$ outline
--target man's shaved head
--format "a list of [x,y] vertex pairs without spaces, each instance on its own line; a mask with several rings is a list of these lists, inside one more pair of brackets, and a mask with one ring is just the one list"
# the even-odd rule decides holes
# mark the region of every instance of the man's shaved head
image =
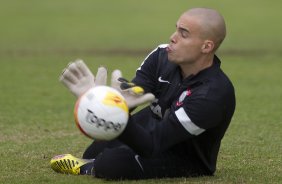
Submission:
[[198,21],[200,28],[201,26],[201,31],[200,35],[201,35],[203,39],[208,39],[213,41],[215,45],[215,50],[218,48],[224,39],[226,35],[226,28],[224,19],[216,10],[205,8],[193,8],[183,13],[184,16],[188,16],[193,17]]

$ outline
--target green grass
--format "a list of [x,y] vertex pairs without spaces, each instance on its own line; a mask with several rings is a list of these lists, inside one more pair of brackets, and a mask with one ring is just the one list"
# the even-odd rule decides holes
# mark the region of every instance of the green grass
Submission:
[[218,168],[215,177],[167,179],[136,181],[124,181],[120,183],[258,183],[281,183],[282,123],[281,113],[282,109],[281,47],[282,43],[280,35],[282,27],[279,23],[282,15],[280,8],[282,3],[278,0],[268,1],[220,1],[214,2],[206,0],[196,1],[174,2],[162,0],[151,1],[147,0],[135,2],[127,0],[111,1],[107,0],[83,1],[65,0],[57,1],[53,0],[43,1],[30,0],[24,1],[9,0],[0,2],[0,104],[0,142],[1,170],[0,183],[69,183],[115,183],[90,177],[68,176],[54,173],[49,166],[50,157],[63,153],[70,153],[80,156],[91,141],[82,135],[75,126],[72,113],[75,99],[58,81],[59,74],[69,61],[78,58],[83,58],[94,72],[99,65],[107,66],[110,71],[119,67],[123,72],[125,77],[130,78],[134,75],[135,70],[146,55],[146,51],[152,49],[160,43],[166,43],[170,35],[175,30],[175,23],[180,13],[190,7],[201,6],[213,7],[219,9],[225,17],[228,25],[228,36],[220,51],[222,61],[222,67],[232,80],[236,89],[237,105],[233,120],[223,140],[218,160]]

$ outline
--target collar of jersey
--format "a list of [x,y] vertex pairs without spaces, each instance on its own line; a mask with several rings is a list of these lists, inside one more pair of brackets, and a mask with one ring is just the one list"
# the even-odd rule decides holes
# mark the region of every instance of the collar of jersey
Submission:
[[184,79],[183,82],[183,83],[187,84],[192,85],[195,83],[208,81],[210,77],[214,75],[219,71],[221,62],[217,56],[215,55],[212,66],[205,69],[201,71],[195,75],[191,75]]

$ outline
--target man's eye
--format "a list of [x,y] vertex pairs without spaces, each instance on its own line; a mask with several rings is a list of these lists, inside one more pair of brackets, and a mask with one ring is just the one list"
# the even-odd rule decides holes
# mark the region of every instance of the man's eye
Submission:
[[184,38],[187,38],[188,36],[185,32],[181,32],[181,36]]

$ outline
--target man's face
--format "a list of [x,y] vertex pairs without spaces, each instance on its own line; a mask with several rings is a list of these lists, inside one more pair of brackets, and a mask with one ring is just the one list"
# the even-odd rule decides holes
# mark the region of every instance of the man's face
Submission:
[[186,14],[183,14],[179,19],[177,22],[176,27],[176,31],[171,35],[170,39],[170,43],[168,47],[167,46],[168,57],[169,61],[170,61],[177,64],[191,64],[197,61],[197,59],[201,56],[202,52],[201,49],[204,43],[204,41],[200,36],[200,32],[201,28],[200,28],[198,19],[195,18]]

